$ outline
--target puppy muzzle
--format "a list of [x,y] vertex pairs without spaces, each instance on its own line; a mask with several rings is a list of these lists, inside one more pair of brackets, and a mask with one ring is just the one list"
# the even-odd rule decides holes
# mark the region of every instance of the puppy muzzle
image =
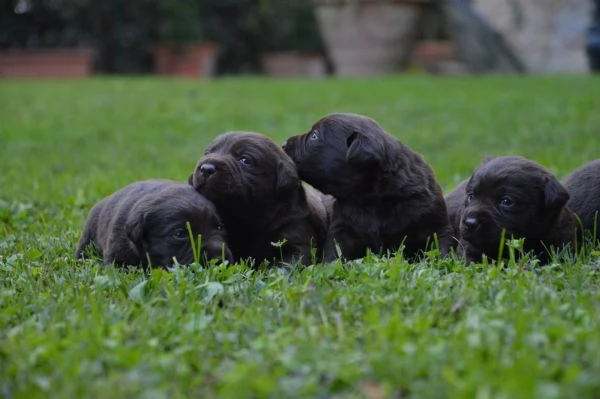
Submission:
[[235,261],[233,256],[231,252],[227,246],[223,243],[219,244],[220,243],[211,243],[201,249],[208,260],[217,259],[222,261],[226,260],[232,263]]
[[295,161],[296,159],[296,153],[297,143],[299,140],[299,136],[292,136],[286,140],[282,146],[282,148],[286,153],[288,155]]
[[466,217],[463,221],[463,225],[464,225],[466,230],[470,232],[474,232],[478,230],[480,225],[479,223],[479,219],[475,217],[471,216],[470,217]]
[[201,174],[207,178],[214,174],[216,171],[216,167],[214,164],[210,163],[203,163],[202,165],[201,163],[199,170]]
[[480,242],[484,242],[492,239],[497,229],[494,225],[491,216],[483,212],[467,212],[463,216],[460,226],[460,233],[463,238],[468,241]]
[[193,183],[194,188],[198,189],[204,187],[208,181],[208,180],[217,175],[219,171],[223,169],[223,165],[217,162],[210,160],[201,161],[197,166],[194,174]]

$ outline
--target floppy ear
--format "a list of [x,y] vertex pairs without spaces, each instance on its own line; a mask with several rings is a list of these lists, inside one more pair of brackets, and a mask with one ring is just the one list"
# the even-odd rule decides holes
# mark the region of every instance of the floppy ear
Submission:
[[279,161],[277,173],[276,188],[276,192],[281,193],[286,192],[298,186],[299,184],[299,177],[295,165],[291,161],[287,162],[283,161]]
[[143,242],[144,232],[144,228],[145,214],[137,215],[134,213],[129,216],[125,224],[124,229],[127,237],[132,243],[138,252],[140,256],[145,252]]
[[545,204],[547,209],[556,210],[562,208],[566,204],[569,199],[569,195],[567,191],[554,176],[549,176],[545,178],[544,192]]
[[374,140],[358,132],[354,132],[347,138],[347,146],[346,159],[348,163],[359,165],[381,165],[385,156],[383,148],[375,143]]

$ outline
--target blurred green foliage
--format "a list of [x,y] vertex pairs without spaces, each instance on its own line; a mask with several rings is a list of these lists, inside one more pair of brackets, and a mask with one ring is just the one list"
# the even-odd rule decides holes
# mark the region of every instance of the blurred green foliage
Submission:
[[292,50],[319,51],[321,44],[310,0],[182,0],[174,1],[152,0],[105,0],[101,1],[83,0],[0,0],[0,48],[28,48],[91,47],[97,50],[96,67],[98,72],[113,73],[143,73],[152,71],[152,50],[156,41],[174,44],[205,40],[217,42],[220,46],[217,70],[222,73],[258,72],[260,68],[260,54],[266,51]]

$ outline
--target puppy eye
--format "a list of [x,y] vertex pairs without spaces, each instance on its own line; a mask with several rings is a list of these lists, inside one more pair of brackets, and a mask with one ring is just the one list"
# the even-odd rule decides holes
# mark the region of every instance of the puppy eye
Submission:
[[224,228],[225,227],[221,224],[217,224],[216,227],[217,230],[222,231]]
[[187,230],[183,228],[179,228],[173,233],[173,237],[178,240],[185,240],[189,238],[189,235]]
[[319,133],[316,129],[311,132],[310,139],[311,141],[318,140],[319,138]]
[[467,193],[466,202],[467,204],[471,202],[474,197],[475,196],[471,193],[469,193],[468,195]]
[[241,164],[246,165],[252,165],[252,160],[247,156],[241,156],[238,160]]
[[504,208],[509,208],[513,206],[514,205],[514,201],[508,196],[503,196],[500,200],[500,206],[502,206]]

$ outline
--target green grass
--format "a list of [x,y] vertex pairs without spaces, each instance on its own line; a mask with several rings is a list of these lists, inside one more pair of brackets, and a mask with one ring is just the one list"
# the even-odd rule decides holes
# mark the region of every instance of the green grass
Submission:
[[501,77],[450,79],[412,76],[363,80],[281,81],[234,79],[213,82],[143,79],[98,79],[76,82],[0,81],[0,396],[8,398],[58,397],[148,398],[205,397],[246,397],[585,398],[600,398],[600,252],[590,246],[588,254],[536,268],[526,264],[464,266],[459,261],[435,259],[409,265],[399,256],[300,268],[254,271],[243,265],[180,269],[169,272],[156,270],[149,274],[103,267],[96,260],[78,264],[71,255],[88,211],[96,201],[134,180],[155,177],[185,180],[208,142],[222,131],[239,129],[259,131],[281,142],[289,135],[305,132],[315,120],[327,112],[346,111],[368,114],[431,162],[445,191],[467,176],[486,155],[521,154],[544,164],[561,177],[600,153],[600,80],[588,77]]

